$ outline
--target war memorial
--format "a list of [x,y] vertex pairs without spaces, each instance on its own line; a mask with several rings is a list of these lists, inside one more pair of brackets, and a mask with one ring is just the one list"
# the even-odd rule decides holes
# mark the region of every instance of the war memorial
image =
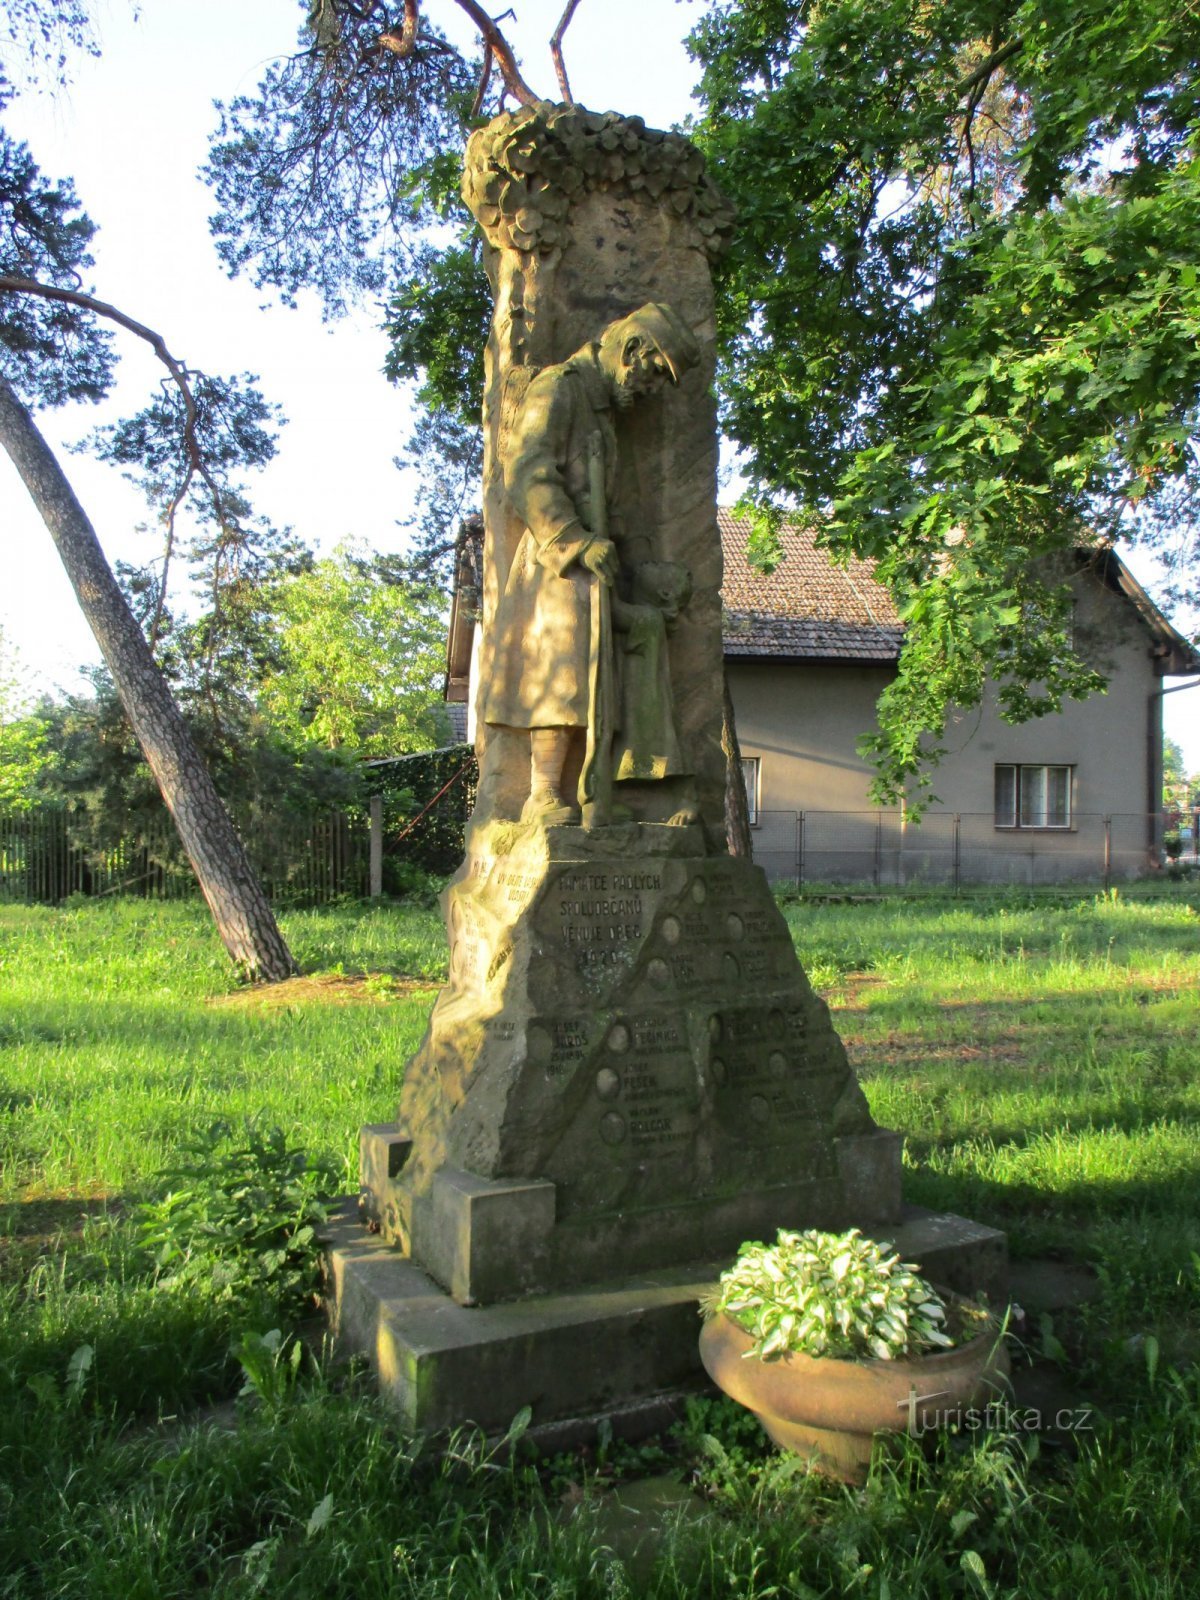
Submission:
[[526,1404],[537,1426],[602,1414],[651,1423],[664,1397],[698,1380],[696,1296],[746,1239],[772,1237],[779,1227],[859,1227],[891,1239],[952,1288],[998,1290],[1006,1267],[1002,1234],[902,1205],[899,1137],[876,1126],[824,1003],[813,993],[761,871],[727,847],[712,288],[709,265],[728,241],[734,218],[689,141],[630,118],[543,103],[497,117],[469,141],[463,193],[482,230],[495,307],[486,358],[482,628],[475,676],[480,782],[463,864],[445,894],[451,968],[419,1051],[405,1069],[396,1122],[362,1129],[360,1214],[340,1220],[330,1254],[333,1314],[344,1345],[365,1351],[408,1424],[431,1430],[471,1421],[497,1432]]

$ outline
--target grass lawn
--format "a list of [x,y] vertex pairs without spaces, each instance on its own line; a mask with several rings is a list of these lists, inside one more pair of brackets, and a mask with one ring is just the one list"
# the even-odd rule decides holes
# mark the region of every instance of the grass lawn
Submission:
[[1052,1360],[1092,1413],[1090,1430],[1069,1437],[1001,1427],[877,1457],[867,1489],[853,1492],[808,1477],[764,1447],[754,1422],[724,1402],[697,1402],[671,1439],[533,1466],[520,1455],[493,1459],[468,1435],[447,1455],[401,1437],[359,1376],[331,1368],[295,1339],[281,1274],[253,1283],[228,1270],[218,1249],[183,1237],[203,1209],[138,1208],[165,1188],[157,1175],[218,1120],[279,1125],[288,1204],[306,1185],[298,1146],[332,1168],[334,1188],[353,1186],[357,1126],[393,1115],[402,1063],[417,1043],[445,960],[441,928],[433,909],[343,907],[286,916],[285,933],[307,976],[267,994],[239,993],[201,906],[111,902],[60,909],[0,908],[0,1597],[306,1596],[318,1597],[827,1596],[1193,1596],[1200,1580],[1200,901],[1103,898],[1048,902],[895,900],[786,906],[801,958],[831,1005],[880,1123],[905,1132],[908,1198],[1004,1226],[1016,1258],[1048,1257],[1095,1274],[1095,1298],[1045,1323],[1031,1317],[1027,1355]]

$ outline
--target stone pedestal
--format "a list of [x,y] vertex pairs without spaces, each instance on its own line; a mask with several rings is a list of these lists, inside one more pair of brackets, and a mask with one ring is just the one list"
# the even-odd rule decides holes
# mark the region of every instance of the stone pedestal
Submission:
[[[406,1426],[424,1433],[438,1433],[470,1422],[499,1435],[525,1406],[531,1407],[534,1440],[551,1453],[594,1441],[598,1416],[606,1418],[621,1437],[632,1439],[663,1431],[681,1408],[682,1394],[709,1386],[700,1361],[698,1301],[728,1263],[728,1257],[649,1273],[630,1273],[612,1282],[466,1309],[405,1257],[362,1228],[350,1202],[328,1230],[328,1296],[339,1347],[369,1356],[380,1387]],[[1004,1234],[961,1218],[906,1207],[901,1218],[878,1231],[936,1282],[966,1295],[985,1292],[994,1304],[1003,1304],[1008,1281]]]
[[453,965],[420,1050],[408,1067],[397,1124],[363,1130],[362,1206],[364,1217],[466,1306],[611,1279],[619,1274],[732,1255],[743,1240],[792,1227],[887,1224],[900,1216],[900,1142],[875,1126],[823,1002],[812,992],[761,871],[743,860],[705,855],[700,828],[639,824],[597,830],[492,824],[472,829],[468,858],[446,896]]

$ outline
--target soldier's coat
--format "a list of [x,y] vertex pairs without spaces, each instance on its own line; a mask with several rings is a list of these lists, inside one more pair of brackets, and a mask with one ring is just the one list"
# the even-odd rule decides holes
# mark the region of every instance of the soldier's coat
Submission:
[[599,437],[605,466],[606,498],[611,506],[615,485],[617,448],[610,412],[610,390],[593,344],[562,363],[544,369],[531,380],[510,435],[502,463],[509,502],[525,525],[497,612],[493,678],[487,689],[483,713],[485,722],[523,728],[587,726],[590,585],[598,580],[579,561],[592,540],[595,521],[588,488],[588,456],[592,439]]

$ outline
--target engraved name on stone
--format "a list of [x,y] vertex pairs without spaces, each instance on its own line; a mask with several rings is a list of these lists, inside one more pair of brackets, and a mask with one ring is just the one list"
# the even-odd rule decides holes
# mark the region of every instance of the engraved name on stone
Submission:
[[527,1048],[531,1059],[542,1067],[547,1080],[554,1081],[572,1074],[587,1052],[589,1041],[588,1029],[585,1019],[559,1019],[548,1024],[540,1023],[531,1025],[527,1038]]

